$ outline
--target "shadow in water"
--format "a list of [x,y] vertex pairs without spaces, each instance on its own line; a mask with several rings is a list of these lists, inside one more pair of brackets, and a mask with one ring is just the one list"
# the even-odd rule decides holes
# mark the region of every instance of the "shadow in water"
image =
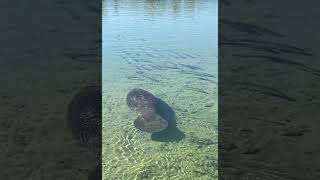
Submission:
[[158,98],[157,99],[156,104],[155,109],[156,107],[156,112],[164,119],[168,122],[168,128],[160,132],[153,133],[151,136],[151,139],[155,141],[166,142],[170,142],[179,141],[185,138],[185,134],[177,128],[175,113],[171,107],[165,102],[162,100]]

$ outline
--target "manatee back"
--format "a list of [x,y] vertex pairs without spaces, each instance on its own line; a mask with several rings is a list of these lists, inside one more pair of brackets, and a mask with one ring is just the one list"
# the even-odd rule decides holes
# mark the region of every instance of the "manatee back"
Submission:
[[138,129],[145,132],[152,133],[159,132],[167,128],[168,126],[168,122],[165,120],[152,109],[149,109],[142,113],[134,122],[134,126]]
[[127,104],[130,109],[141,113],[142,112],[146,110],[154,107],[156,100],[155,96],[145,90],[136,88],[132,90],[128,93],[126,98]]

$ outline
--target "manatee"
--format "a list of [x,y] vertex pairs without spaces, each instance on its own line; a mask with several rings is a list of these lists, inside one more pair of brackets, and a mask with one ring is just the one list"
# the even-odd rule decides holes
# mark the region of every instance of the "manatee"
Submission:
[[99,148],[101,145],[101,140],[102,118],[101,114],[102,104],[102,94],[100,86],[87,86],[82,89],[77,93],[75,95],[70,102],[68,106],[67,115],[67,126],[71,131],[72,133],[82,145],[86,145],[86,146]]
[[168,126],[168,122],[161,117],[161,116],[156,113],[155,113],[153,109],[149,109],[145,111],[139,116],[137,118],[134,122],[134,124],[136,128],[149,133],[153,133],[161,131],[167,128]]
[[142,89],[135,88],[128,93],[127,98],[127,104],[131,110],[133,110],[140,113],[148,109],[153,109],[155,105],[156,99],[157,98],[150,93]]
[[128,93],[127,98],[127,104],[130,109],[139,113],[139,116],[135,119],[134,124],[135,127],[140,130],[145,132],[152,133],[161,131],[167,128],[168,126],[168,122],[162,118],[159,114],[156,113],[155,107],[157,100],[155,96],[148,92],[142,89],[135,88]]

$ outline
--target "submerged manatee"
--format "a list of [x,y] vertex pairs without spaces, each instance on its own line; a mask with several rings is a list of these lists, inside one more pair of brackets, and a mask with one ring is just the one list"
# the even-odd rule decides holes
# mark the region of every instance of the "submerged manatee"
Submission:
[[159,114],[157,114],[155,110],[155,106],[157,99],[157,98],[150,93],[144,90],[136,88],[130,91],[127,96],[127,104],[131,110],[133,110],[141,114],[137,118],[134,122],[134,126],[138,129],[139,129],[145,132],[152,133],[158,132],[163,130],[167,128],[168,126],[168,122],[162,118]]
[[150,93],[142,89],[135,88],[128,93],[127,98],[127,104],[131,110],[137,111],[138,112],[142,112],[148,109],[153,109],[156,102],[156,97],[154,96]]
[[154,110],[150,109],[145,111],[144,111],[134,122],[135,127],[141,130],[149,133],[153,133],[161,131],[167,128],[168,126],[168,122],[164,120],[161,116],[154,112]]
[[67,117],[67,125],[73,134],[78,140],[83,145],[96,148],[100,148],[101,144],[101,135],[102,121],[101,117],[102,99],[101,87],[97,86],[87,86],[81,90],[75,95],[71,101],[68,106]]

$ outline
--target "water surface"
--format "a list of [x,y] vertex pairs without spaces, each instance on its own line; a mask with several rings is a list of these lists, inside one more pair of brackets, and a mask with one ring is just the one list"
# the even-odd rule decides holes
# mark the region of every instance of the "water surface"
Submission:
[[[201,0],[104,0],[103,4],[103,28],[102,33],[103,49],[103,177],[108,180],[147,179],[217,179],[217,79],[217,40],[218,36],[217,29],[218,22],[217,17],[217,1]],[[138,115],[129,110],[126,104],[126,95],[132,88],[143,88],[161,99],[160,111],[169,121],[170,128],[161,133],[150,134],[142,132],[133,126],[133,122]]]

